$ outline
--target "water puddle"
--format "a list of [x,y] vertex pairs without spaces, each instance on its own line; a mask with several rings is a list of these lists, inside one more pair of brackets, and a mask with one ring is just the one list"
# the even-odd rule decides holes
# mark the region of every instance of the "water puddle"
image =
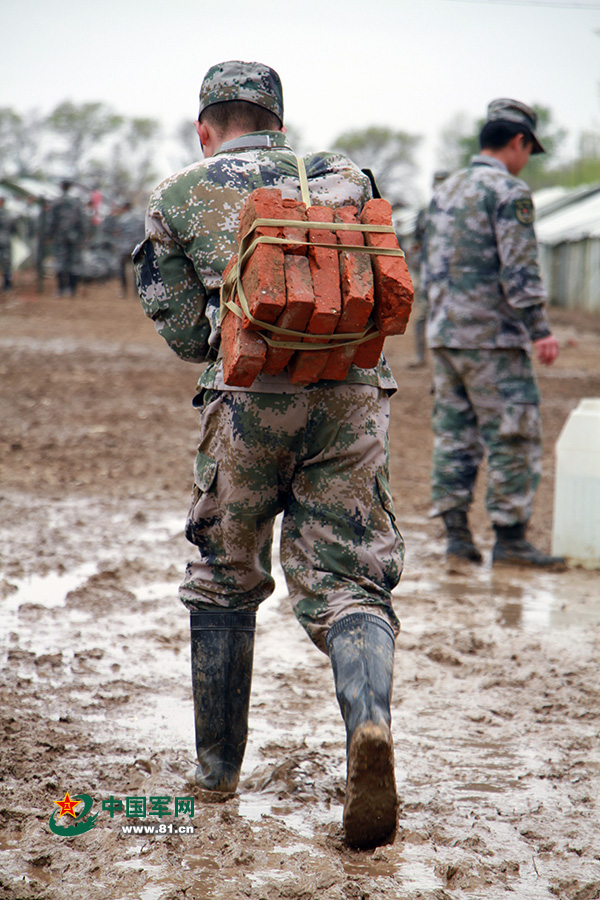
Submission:
[[2,602],[0,615],[16,612],[22,605],[32,604],[49,608],[64,606],[66,595],[84,584],[87,579],[97,571],[96,563],[89,563],[76,568],[70,572],[62,573],[53,572],[43,575],[11,580],[15,588]]
[[500,572],[484,568],[475,569],[466,578],[464,574],[450,573],[443,578],[436,577],[434,573],[426,571],[415,576],[404,577],[395,593],[398,612],[403,624],[412,621],[410,614],[411,595],[421,600],[429,598],[434,602],[439,598],[456,602],[456,616],[469,625],[470,611],[475,605],[479,610],[483,607],[495,612],[498,623],[505,628],[514,628],[532,632],[547,631],[561,632],[570,629],[583,629],[600,625],[600,590],[596,583],[598,574],[582,569],[571,569],[563,574],[534,573],[524,570],[523,574]]
[[551,591],[543,588],[533,591],[524,588],[522,598],[507,600],[498,610],[500,624],[508,628],[519,628],[530,631],[547,630],[563,631],[574,628],[584,629],[590,626],[600,625],[600,599],[587,601],[583,599],[569,600],[565,599],[566,589],[562,587]]

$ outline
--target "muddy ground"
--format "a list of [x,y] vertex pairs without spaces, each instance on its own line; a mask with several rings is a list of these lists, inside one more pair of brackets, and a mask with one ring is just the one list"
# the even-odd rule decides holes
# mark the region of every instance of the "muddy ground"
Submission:
[[[445,570],[440,522],[428,520],[430,369],[411,369],[412,336],[389,340],[388,354],[402,388],[393,400],[392,486],[407,547],[405,574],[394,600],[403,625],[397,646],[392,724],[401,804],[396,842],[370,852],[351,851],[343,843],[344,732],[327,659],[312,646],[289,611],[280,575],[277,592],[259,611],[249,742],[239,794],[225,804],[205,804],[190,783],[194,762],[187,615],[177,599],[177,585],[191,549],[182,536],[196,436],[196,415],[190,404],[197,372],[167,350],[133,297],[120,299],[116,284],[88,286],[74,301],[38,295],[22,276],[16,292],[0,301],[0,598],[1,652],[0,897],[15,900],[85,897],[89,900],[279,900],[441,900],[514,896],[522,900],[590,900],[600,897],[600,681],[600,603],[597,572],[574,568],[562,574],[490,570],[492,535],[479,497],[472,520],[487,564],[468,573]],[[547,551],[551,546],[555,441],[568,414],[583,397],[600,396],[600,319],[553,310],[552,316],[563,352],[553,369],[540,373],[545,434],[545,469],[530,534]],[[54,833],[48,823],[67,793],[92,797],[96,826],[74,837]],[[123,825],[163,824],[163,834],[124,834]],[[173,815],[176,798],[195,796],[194,815]],[[148,815],[160,796],[168,798],[165,816]],[[77,821],[66,814],[54,822]]]

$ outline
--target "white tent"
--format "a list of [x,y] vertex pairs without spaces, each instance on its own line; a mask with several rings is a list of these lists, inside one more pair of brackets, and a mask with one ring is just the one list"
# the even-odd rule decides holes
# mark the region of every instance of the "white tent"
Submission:
[[563,189],[550,189],[534,193],[534,202],[536,209],[536,232],[540,247],[540,265],[551,303],[570,308],[577,308],[600,313],[600,185],[578,187],[570,191]]

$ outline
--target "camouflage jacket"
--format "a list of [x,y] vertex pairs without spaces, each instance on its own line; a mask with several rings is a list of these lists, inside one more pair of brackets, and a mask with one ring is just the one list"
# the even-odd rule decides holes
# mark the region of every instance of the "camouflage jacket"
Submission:
[[[145,313],[153,319],[158,332],[181,358],[193,362],[212,361],[199,379],[199,387],[225,389],[218,353],[220,341],[219,312],[219,292],[224,268],[236,252],[239,213],[248,194],[258,187],[278,187],[285,198],[301,199],[296,158],[283,133],[268,131],[248,134],[223,144],[215,155],[196,163],[162,182],[151,195],[146,216],[146,238],[133,254],[138,290]],[[352,203],[360,208],[371,196],[370,180],[344,155],[333,153],[315,153],[304,157],[311,199],[314,204],[338,207]],[[368,370],[352,366],[345,381],[374,385],[393,390],[397,387],[392,374],[382,355],[377,368]],[[285,371],[277,376],[259,374],[249,391],[302,391],[302,385],[292,385]]]
[[53,240],[58,243],[65,242],[80,245],[84,242],[87,224],[83,205],[77,197],[63,196],[54,202],[50,210],[49,227]]
[[124,255],[130,255],[136,247],[144,238],[144,216],[143,211],[132,210],[122,213],[118,216],[115,225],[115,235],[117,247],[119,252]]
[[9,248],[11,237],[15,231],[15,225],[10,215],[5,208],[0,208],[0,246],[4,248]]
[[421,274],[428,301],[427,337],[430,346],[469,349],[528,347],[530,342],[551,334],[545,308],[546,294],[540,277],[532,200],[527,184],[510,174],[501,161],[486,155],[472,157],[470,166],[449,177],[436,191],[429,207]]

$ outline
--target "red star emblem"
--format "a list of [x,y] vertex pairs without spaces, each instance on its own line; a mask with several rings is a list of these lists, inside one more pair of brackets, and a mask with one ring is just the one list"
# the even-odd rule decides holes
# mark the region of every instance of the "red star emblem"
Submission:
[[55,803],[61,808],[59,818],[66,814],[68,814],[76,818],[76,814],[73,810],[78,804],[82,802],[81,800],[77,800],[73,801],[70,797],[68,791],[67,791],[63,800],[61,801],[52,801]]

